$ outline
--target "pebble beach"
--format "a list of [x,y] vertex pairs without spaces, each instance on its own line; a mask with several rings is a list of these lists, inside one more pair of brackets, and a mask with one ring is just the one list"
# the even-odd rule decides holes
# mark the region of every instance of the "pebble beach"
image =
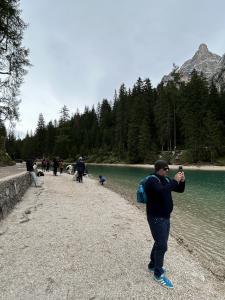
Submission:
[[72,176],[65,174],[55,177],[50,173],[43,177],[43,183],[40,188],[30,187],[24,196],[7,218],[0,222],[0,268],[1,272],[0,289],[0,299],[10,300],[19,299],[121,299],[200,299],[224,299],[225,291],[224,283],[215,278],[209,271],[203,268],[198,260],[194,257],[171,236],[169,242],[169,249],[166,255],[165,266],[168,271],[167,276],[174,282],[174,290],[168,290],[157,283],[147,269],[147,265],[149,261],[149,250],[153,242],[149,230],[145,215],[142,211],[118,194],[100,185],[95,179],[85,178],[82,184],[72,181]]

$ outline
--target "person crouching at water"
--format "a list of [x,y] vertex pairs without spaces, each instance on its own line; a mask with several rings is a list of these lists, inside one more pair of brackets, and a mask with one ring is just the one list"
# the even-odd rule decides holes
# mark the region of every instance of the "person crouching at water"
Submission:
[[104,183],[106,180],[106,178],[101,175],[99,175],[99,183],[102,185],[104,185]]
[[154,240],[154,244],[150,254],[150,261],[148,265],[149,271],[154,273],[154,279],[158,282],[165,287],[169,288],[173,288],[173,284],[165,275],[165,269],[163,268],[164,258],[165,253],[167,250],[167,244],[169,235],[170,227],[170,215],[173,209],[173,202],[171,192],[173,191],[181,193],[184,192],[185,186],[185,177],[183,171],[178,172],[173,179],[167,178],[167,173],[169,169],[167,162],[163,160],[159,160],[155,162],[155,171],[154,175],[148,178],[145,184],[145,190],[147,197],[147,202],[146,206],[147,218],[152,236]]

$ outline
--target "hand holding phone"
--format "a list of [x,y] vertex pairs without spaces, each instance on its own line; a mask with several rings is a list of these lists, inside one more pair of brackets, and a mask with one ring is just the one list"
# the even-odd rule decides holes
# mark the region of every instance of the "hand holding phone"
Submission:
[[182,174],[181,182],[184,182],[185,181],[185,177],[184,173],[183,168],[182,166],[179,166],[179,168],[178,172]]

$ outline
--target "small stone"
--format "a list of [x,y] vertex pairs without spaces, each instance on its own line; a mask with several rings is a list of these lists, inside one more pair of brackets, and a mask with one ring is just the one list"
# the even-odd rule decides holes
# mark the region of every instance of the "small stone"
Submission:
[[25,219],[23,219],[18,223],[22,223],[20,224],[27,222],[31,220],[28,218]]

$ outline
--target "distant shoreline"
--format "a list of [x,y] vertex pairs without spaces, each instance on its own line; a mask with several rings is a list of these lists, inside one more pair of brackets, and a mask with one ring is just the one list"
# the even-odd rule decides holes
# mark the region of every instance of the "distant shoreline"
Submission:
[[[225,166],[207,165],[183,165],[183,169],[186,170],[198,170],[215,171],[225,171]],[[89,165],[109,166],[128,167],[133,167],[150,168],[154,168],[154,165],[148,164],[125,164],[117,163],[119,164],[101,163],[86,163]],[[177,167],[180,165],[169,165],[169,167],[171,170],[175,170],[179,168]]]

